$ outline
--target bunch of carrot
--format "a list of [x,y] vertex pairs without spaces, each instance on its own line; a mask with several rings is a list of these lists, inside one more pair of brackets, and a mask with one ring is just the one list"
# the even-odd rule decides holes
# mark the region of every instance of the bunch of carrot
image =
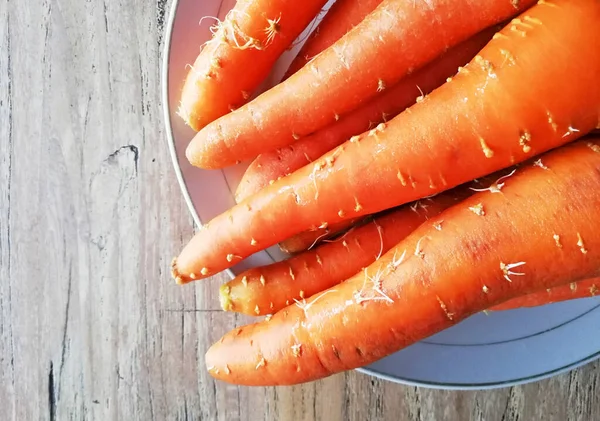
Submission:
[[188,161],[201,168],[217,169],[252,158],[236,194],[237,204],[204,225],[172,263],[172,276],[181,284],[207,278],[276,243],[293,254],[287,260],[245,271],[219,289],[223,309],[266,318],[226,334],[205,355],[210,374],[227,382],[250,385],[294,384],[313,380],[373,362],[485,310],[498,311],[596,295],[600,284],[600,237],[594,228],[600,213],[600,138],[593,132],[600,127],[600,4],[597,0],[434,0],[416,3],[403,0],[338,0],[310,35],[281,82],[249,101],[276,61],[318,14],[325,1],[241,0],[219,26],[191,68],[182,93],[181,116],[198,132],[187,147]]

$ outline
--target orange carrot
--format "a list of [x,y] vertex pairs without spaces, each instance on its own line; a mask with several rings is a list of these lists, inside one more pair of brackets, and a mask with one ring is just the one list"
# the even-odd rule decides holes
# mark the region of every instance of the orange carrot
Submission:
[[219,22],[212,30],[214,35],[204,47],[189,71],[182,91],[179,115],[196,131],[247,102],[250,96],[270,72],[274,63],[321,10],[327,0],[304,0],[300,2],[293,0],[238,0],[223,22]]
[[186,150],[187,159],[195,166],[210,169],[221,168],[256,156],[261,153],[285,146],[326,126],[401,79],[415,69],[427,64],[449,48],[459,44],[485,28],[505,20],[531,4],[534,0],[435,0],[416,2],[401,0],[385,0],[355,28],[318,56],[311,63],[286,80],[239,109],[211,123],[196,135]]
[[[454,325],[479,312],[521,295],[598,275],[600,264],[600,237],[593,230],[600,215],[600,137],[564,146],[543,156],[546,169],[533,165],[524,167],[508,180],[500,194],[487,191],[476,194],[424,224],[375,263],[345,282],[276,313],[271,319],[236,329],[226,335],[208,350],[205,359],[210,374],[220,380],[242,385],[278,385],[303,383],[369,364]],[[567,4],[581,1],[556,2],[564,17],[569,16]],[[441,223],[441,231],[434,227]]]
[[362,133],[393,117],[441,85],[449,77],[453,76],[459,66],[463,66],[477,54],[500,27],[491,27],[453,48],[425,67],[416,71],[363,105],[345,116],[335,123],[286,147],[259,155],[247,169],[236,191],[236,201],[240,202],[276,180],[308,164],[347,140],[352,136]]
[[388,123],[381,125],[356,141],[345,143],[317,161],[268,187],[215,218],[189,242],[174,263],[173,272],[178,282],[186,282],[213,274],[233,265],[245,257],[311,227],[374,213],[443,191],[473,179],[509,166],[576,139],[595,128],[600,118],[600,48],[600,31],[596,30],[600,17],[600,2],[593,0],[553,0],[536,5],[505,28],[453,79]]
[[328,240],[345,231],[361,220],[362,219],[350,219],[325,227],[303,232],[281,242],[279,244],[280,249],[285,252],[291,254],[301,252],[310,249],[326,240]]
[[512,299],[503,303],[490,308],[490,310],[497,311],[502,311],[516,309],[526,307],[535,307],[563,301],[592,297],[596,296],[600,287],[600,278],[593,278],[574,282],[569,284],[543,290]]
[[286,260],[262,267],[253,268],[242,273],[220,288],[221,304],[224,310],[254,315],[271,314],[298,300],[312,296],[345,280],[371,264],[428,219],[437,216],[440,212],[470,195],[471,191],[463,188],[437,196],[432,199],[405,206],[377,216],[370,221],[354,229],[339,239],[298,255]]
[[317,55],[336,42],[344,35],[357,25],[377,7],[383,0],[337,0],[330,8],[319,24],[307,39],[296,57],[290,65],[283,79],[286,79],[305,65]]

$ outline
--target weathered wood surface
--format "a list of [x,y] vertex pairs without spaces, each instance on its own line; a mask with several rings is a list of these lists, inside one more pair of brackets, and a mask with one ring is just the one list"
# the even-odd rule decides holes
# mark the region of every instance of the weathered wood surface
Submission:
[[192,221],[178,190],[167,149],[161,111],[159,69],[168,1],[116,0],[0,0],[0,419],[5,420],[362,420],[600,420],[599,363],[538,384],[486,392],[444,392],[394,385],[352,372],[300,387],[243,389],[213,382],[203,369],[203,354],[208,344],[236,322],[236,317],[218,312],[214,291],[221,278],[184,288],[176,287],[167,275],[170,259],[193,233]]

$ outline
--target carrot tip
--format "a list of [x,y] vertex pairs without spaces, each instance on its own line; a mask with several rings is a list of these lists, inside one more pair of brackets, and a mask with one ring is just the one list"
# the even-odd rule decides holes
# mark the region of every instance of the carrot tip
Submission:
[[224,311],[233,311],[233,306],[234,308],[233,302],[230,295],[231,289],[227,284],[220,286],[219,293],[220,305]]
[[256,370],[260,369],[261,367],[265,367],[267,364],[267,362],[264,357],[261,357],[261,359],[256,366]]
[[177,267],[177,258],[173,258],[171,262],[171,275],[174,280],[180,285],[184,282],[183,281],[182,277]]

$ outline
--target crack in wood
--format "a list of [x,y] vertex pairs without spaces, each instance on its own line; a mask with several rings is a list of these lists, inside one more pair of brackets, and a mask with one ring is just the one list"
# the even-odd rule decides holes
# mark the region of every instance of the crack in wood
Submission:
[[520,414],[519,403],[517,393],[517,389],[515,386],[511,386],[509,391],[509,395],[507,399],[506,405],[501,418],[502,421],[516,421],[520,420]]
[[103,2],[103,14],[104,18],[105,30],[107,34],[109,33],[108,26],[108,16],[107,1],[105,0]]
[[[59,369],[59,378],[62,378],[64,366],[66,358],[67,342],[68,327],[70,310],[71,306],[71,302],[73,274],[73,266],[72,261],[69,261],[69,272],[68,276],[67,297],[67,301],[65,311],[65,315],[63,327],[63,333],[61,343],[61,357]],[[60,387],[59,392],[60,394]]]
[[[6,155],[7,178],[6,197],[6,227],[5,231],[6,235],[6,259],[5,266],[8,277],[7,281],[8,303],[8,313],[11,320],[13,314],[12,255],[12,199],[13,177],[14,137],[14,114],[13,91],[13,63],[12,58],[11,15],[7,10],[6,17],[6,63],[6,82],[7,96],[6,100],[7,106],[7,148],[8,152]],[[15,350],[13,326],[10,321],[5,325],[8,332],[8,339],[10,350],[10,360],[11,382],[14,391],[15,385]]]
[[53,363],[51,360],[48,375],[48,399],[49,417],[50,421],[56,421],[56,410],[57,398],[56,393],[54,371]]
[[132,144],[126,145],[120,147],[109,155],[105,160],[105,161],[110,163],[114,162],[117,156],[123,151],[129,151],[133,153],[133,158],[135,173],[136,176],[138,172],[139,151],[138,147]]
[[166,5],[168,0],[156,0],[156,22],[158,35],[157,40],[159,46],[162,45],[165,28],[164,27],[166,19],[166,15],[167,9]]

